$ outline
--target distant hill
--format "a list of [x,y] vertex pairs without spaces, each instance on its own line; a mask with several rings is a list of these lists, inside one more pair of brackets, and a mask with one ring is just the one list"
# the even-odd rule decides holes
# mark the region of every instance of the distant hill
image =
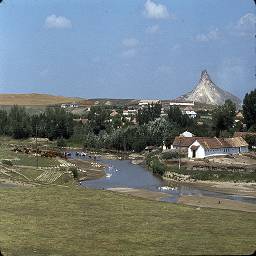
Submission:
[[[92,99],[86,100],[90,102],[90,103],[94,103],[91,105],[98,105],[115,106],[119,105],[122,106],[137,105],[139,102],[139,100],[135,99],[120,99],[102,98],[94,98],[96,99]],[[83,102],[87,102],[85,101],[81,101],[81,104],[83,104]]]
[[241,100],[237,97],[214,84],[206,70],[205,70],[201,72],[201,77],[199,81],[199,82],[192,91],[177,98],[177,100],[190,101],[199,102],[199,103],[215,105],[221,105],[225,103],[225,100],[229,99],[233,101],[236,105],[237,107],[241,107]]
[[5,106],[9,105],[13,105],[32,106],[43,106],[59,104],[65,103],[78,102],[82,100],[81,98],[74,98],[61,96],[57,96],[45,94],[40,94],[33,93],[29,94],[0,94],[0,105]]

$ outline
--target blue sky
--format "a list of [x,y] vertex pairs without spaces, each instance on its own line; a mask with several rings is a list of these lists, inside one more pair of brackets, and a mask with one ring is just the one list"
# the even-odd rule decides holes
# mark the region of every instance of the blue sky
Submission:
[[256,18],[255,7],[253,0],[129,0],[124,1],[116,0],[74,0],[70,1],[58,0],[4,0],[0,7],[0,93],[42,93],[89,98],[96,97],[123,98],[152,98],[171,99],[191,90],[198,81],[202,70],[207,69],[212,79],[216,84],[242,98],[245,93],[255,88],[256,84],[255,74],[256,70],[256,44],[254,39]]

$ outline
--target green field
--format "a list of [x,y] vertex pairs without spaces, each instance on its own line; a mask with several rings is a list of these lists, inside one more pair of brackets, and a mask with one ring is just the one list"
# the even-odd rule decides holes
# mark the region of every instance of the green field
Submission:
[[218,210],[204,208],[199,210],[195,208],[173,204],[147,200],[105,191],[86,190],[72,186],[68,187],[58,186],[43,186],[43,187],[4,189],[0,189],[0,247],[4,255],[12,256],[29,255],[59,256],[100,255],[159,255],[182,254],[250,254],[255,250],[256,232],[256,214],[236,211]]

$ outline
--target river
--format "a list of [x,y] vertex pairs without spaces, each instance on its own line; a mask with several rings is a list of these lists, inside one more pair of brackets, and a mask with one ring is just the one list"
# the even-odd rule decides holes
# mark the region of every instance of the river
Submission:
[[[132,164],[130,160],[113,160],[105,159],[102,157],[97,157],[97,162],[107,165],[107,167],[105,170],[107,176],[99,179],[83,181],[81,182],[81,186],[97,189],[123,188],[127,188],[144,189],[157,192],[163,192],[169,194],[169,196],[161,199],[163,201],[173,202],[177,202],[180,196],[186,195],[207,196],[219,198],[228,199],[250,203],[256,204],[256,198],[254,197],[230,194],[219,192],[208,191],[207,188],[199,188],[195,186],[188,184],[173,183],[167,182],[163,180],[159,177],[154,175],[149,171],[143,167],[139,165]],[[78,157],[72,152],[72,158],[87,159],[87,157],[85,158]]]

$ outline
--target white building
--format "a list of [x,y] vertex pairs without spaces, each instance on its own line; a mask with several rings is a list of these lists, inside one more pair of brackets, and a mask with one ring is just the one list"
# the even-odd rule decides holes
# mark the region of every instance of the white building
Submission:
[[196,118],[197,117],[197,113],[195,111],[191,110],[188,110],[184,111],[184,114],[188,115],[190,118]]
[[125,109],[127,110],[123,110],[123,116],[133,116],[137,115],[138,111],[135,109]]
[[191,158],[203,158],[213,156],[219,156],[236,154],[249,152],[248,151],[248,145],[246,141],[241,137],[231,138],[218,138],[214,137],[216,138],[197,138],[188,148],[188,157]]
[[64,104],[61,104],[61,108],[78,108],[80,105],[77,103],[68,103]]
[[143,107],[147,107],[149,105],[155,104],[159,104],[160,102],[160,100],[140,100],[139,104],[138,105],[143,108]]
[[180,101],[182,102],[174,101],[172,101],[168,104],[171,106],[180,106],[184,107],[189,106],[194,106],[194,101],[188,102],[184,102]]

